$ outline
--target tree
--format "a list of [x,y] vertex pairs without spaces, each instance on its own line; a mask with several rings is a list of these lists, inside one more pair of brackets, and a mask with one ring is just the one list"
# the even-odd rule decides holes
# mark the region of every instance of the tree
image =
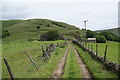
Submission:
[[87,30],[86,34],[87,38],[94,38],[97,34],[97,33],[90,30]]
[[97,35],[96,38],[96,42],[99,43],[106,43],[106,38],[105,37],[101,35]]
[[107,40],[113,41],[111,40],[113,40],[113,36],[110,34],[107,35]]
[[48,31],[48,32],[43,34],[40,36],[40,40],[45,41],[52,41],[60,39],[64,39],[62,34],[59,34],[58,31],[54,31],[56,30],[52,31]]
[[59,34],[58,31],[49,31],[47,32],[48,36],[48,40],[53,41],[58,39],[59,38]]
[[104,36],[107,40],[112,41],[119,41],[119,36],[117,36],[117,35],[107,31],[102,31],[100,34]]
[[106,31],[102,31],[101,33],[100,31],[100,35],[102,35],[108,40],[112,40],[112,36],[110,32]]

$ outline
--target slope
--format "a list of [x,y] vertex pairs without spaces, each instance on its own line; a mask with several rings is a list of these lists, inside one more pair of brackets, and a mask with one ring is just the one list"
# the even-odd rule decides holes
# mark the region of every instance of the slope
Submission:
[[116,36],[120,36],[118,32],[120,32],[120,28],[112,28],[114,29],[110,29],[100,30],[94,31],[100,33],[102,31],[106,31],[113,32],[111,33],[118,35]]
[[[33,39],[38,39],[40,35],[50,30],[58,30],[59,32],[60,33],[64,35],[65,36],[71,36],[72,33],[72,37],[74,33],[75,34],[80,35],[81,33],[81,37],[83,32],[79,29],[72,25],[67,24],[62,22],[52,21],[54,20],[42,19],[31,19],[27,20],[24,20],[20,22],[18,20],[18,23],[16,23],[11,26],[9,25],[9,28],[8,26],[6,27],[4,22],[3,25],[4,25],[3,28],[6,28],[9,32],[10,34],[11,35],[5,38],[3,38],[3,41],[9,41],[22,40],[20,39],[24,40]],[[40,28],[38,29],[37,27],[39,26]],[[7,22],[9,23],[9,21]]]

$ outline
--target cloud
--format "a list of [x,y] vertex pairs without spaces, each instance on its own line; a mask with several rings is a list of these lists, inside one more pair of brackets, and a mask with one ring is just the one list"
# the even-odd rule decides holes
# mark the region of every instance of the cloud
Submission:
[[55,20],[69,23],[77,26],[81,28],[84,28],[83,21],[83,19],[86,19],[87,17],[88,21],[89,19],[87,28],[93,30],[103,29],[117,27],[118,22],[117,21],[118,15],[117,17],[118,12],[117,5],[117,0],[74,0],[76,1],[70,0],[71,1],[65,0],[38,0],[40,1],[34,0],[34,3],[33,0],[27,2],[27,0],[4,0],[2,3],[2,14],[3,12],[2,18],[5,19],[22,19],[39,18],[43,18]]
[[100,2],[104,2],[102,3],[108,2],[106,3],[111,2],[118,2],[120,0],[0,0],[3,2],[89,2],[87,3],[94,2],[98,2],[96,3]]
[[14,3],[10,2],[8,3],[2,3],[2,19],[23,19],[29,17],[29,15],[32,13],[29,13],[29,7],[24,5],[25,4],[21,4],[13,2]]

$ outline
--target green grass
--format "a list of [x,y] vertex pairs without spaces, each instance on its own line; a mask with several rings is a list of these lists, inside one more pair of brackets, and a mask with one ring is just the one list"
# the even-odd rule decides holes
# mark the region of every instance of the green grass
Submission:
[[83,60],[92,74],[92,76],[95,76],[93,77],[97,79],[98,78],[118,78],[118,77],[115,73],[111,73],[113,72],[106,70],[107,69],[103,68],[103,65],[95,60],[95,59],[92,58],[89,53],[83,51],[82,49],[75,45],[75,46]]
[[[67,46],[64,48],[57,47],[55,51],[53,52],[51,57],[47,63],[42,60],[44,59],[40,58],[42,55],[42,53],[40,45],[43,45],[44,47],[49,44],[52,43],[60,43],[65,41],[40,41],[28,42],[28,41],[20,43],[22,42],[20,41],[16,41],[14,42],[6,42],[2,44],[4,44],[3,47],[3,58],[6,58],[10,66],[15,78],[46,78],[50,77],[50,76],[56,67],[59,61],[65,52],[65,51],[67,47]],[[25,51],[29,53],[38,66],[39,67],[39,71],[36,70],[34,66],[30,61],[26,54],[24,53]],[[3,61],[2,60],[3,65],[2,66],[2,71],[3,69],[2,76],[4,78],[9,78],[9,75],[5,65]]]
[[[120,36],[118,33],[120,30],[120,28],[115,28],[111,29],[105,29],[105,31],[111,32],[117,35],[118,36]],[[99,31],[94,31],[99,33],[104,30],[97,30]]]
[[119,51],[118,53],[119,48],[118,50],[119,47],[117,46],[120,45],[120,43],[119,42],[115,42],[109,41],[106,43],[89,43],[87,44],[92,44],[93,46],[93,50],[96,51],[96,44],[98,44],[98,55],[103,56],[104,56],[105,49],[106,45],[108,45],[107,56],[108,61],[109,60],[117,63],[120,62],[120,58],[118,56]]
[[64,71],[63,78],[83,78],[81,76],[80,67],[78,63],[77,58],[75,54],[75,51],[73,49],[71,44],[70,43],[69,53],[68,54],[66,63]]
[[[58,30],[59,32],[60,33],[64,35],[71,35],[71,33],[75,33],[82,36],[82,34],[79,34],[82,33],[82,30],[78,29],[76,30],[76,27],[72,25],[67,24],[62,22],[58,22],[56,23],[63,26],[64,26],[64,27],[59,26],[52,23],[52,22],[56,22],[56,21],[49,20],[45,19],[30,19],[28,20],[6,20],[2,21],[3,25],[2,23],[2,28],[3,28],[7,29],[10,34],[11,35],[5,38],[3,38],[3,41],[10,41],[23,40],[34,39],[32,38],[39,39],[40,37],[40,35],[50,30]],[[35,28],[38,26],[40,26],[40,29]],[[51,27],[47,27],[48,23],[50,26]],[[77,31],[80,33],[77,33],[75,32]],[[64,28],[65,26],[66,28]]]
[[[31,19],[27,20],[6,20],[2,21],[2,28],[3,28],[7,29],[10,34],[10,36],[8,36],[2,39],[3,40],[2,51],[2,58],[6,58],[7,59],[9,64],[10,64],[12,70],[15,77],[18,78],[22,77],[23,78],[38,77],[43,78],[43,77],[45,78],[51,75],[52,72],[55,68],[59,60],[63,54],[66,48],[60,48],[60,47],[55,51],[56,55],[54,54],[52,58],[49,60],[48,64],[43,63],[43,61],[41,60],[39,60],[39,56],[43,55],[42,54],[41,48],[40,45],[42,45],[46,47],[49,43],[58,43],[60,44],[65,41],[61,41],[63,40],[55,41],[36,41],[30,42],[27,40],[31,39],[35,39],[37,40],[41,37],[39,36],[49,31],[50,30],[58,30],[59,33],[66,37],[70,36],[74,38],[70,33],[76,33],[76,31],[77,31],[81,32],[81,30],[79,29],[76,30],[76,27],[72,25],[67,24],[62,22],[58,22],[50,20],[44,19]],[[32,64],[31,63],[26,54],[24,53],[25,51],[29,52],[32,57],[40,68],[40,71],[36,71],[36,70]],[[4,71],[2,75],[4,76],[2,77],[9,77],[6,69],[5,64],[2,65],[3,69],[2,70]],[[60,25],[59,26],[52,23],[55,22]],[[38,26],[40,26],[40,29],[35,28]],[[47,26],[48,24],[50,25],[49,27]],[[62,26],[64,27],[61,27]],[[56,58],[53,58],[54,57]],[[3,61],[2,62],[3,64]]]
[[2,23],[2,28],[6,28],[19,23],[23,22],[25,20],[3,20]]
[[[2,64],[2,41],[0,39],[0,64]],[[2,65],[0,65],[0,74],[2,74]],[[2,75],[0,75],[0,80],[2,77]]]

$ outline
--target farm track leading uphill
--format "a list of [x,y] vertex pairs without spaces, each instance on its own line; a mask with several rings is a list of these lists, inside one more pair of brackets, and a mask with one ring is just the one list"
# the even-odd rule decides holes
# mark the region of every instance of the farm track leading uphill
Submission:
[[87,79],[92,80],[91,77],[91,75],[86,66],[82,60],[78,53],[74,47],[73,45],[73,48],[75,52],[76,56],[78,60],[79,65],[81,69],[82,76],[83,80],[89,80]]
[[63,56],[57,66],[57,67],[50,78],[50,80],[61,78],[63,74],[65,63],[66,63],[67,55],[69,51],[69,46],[66,50],[65,54]]

